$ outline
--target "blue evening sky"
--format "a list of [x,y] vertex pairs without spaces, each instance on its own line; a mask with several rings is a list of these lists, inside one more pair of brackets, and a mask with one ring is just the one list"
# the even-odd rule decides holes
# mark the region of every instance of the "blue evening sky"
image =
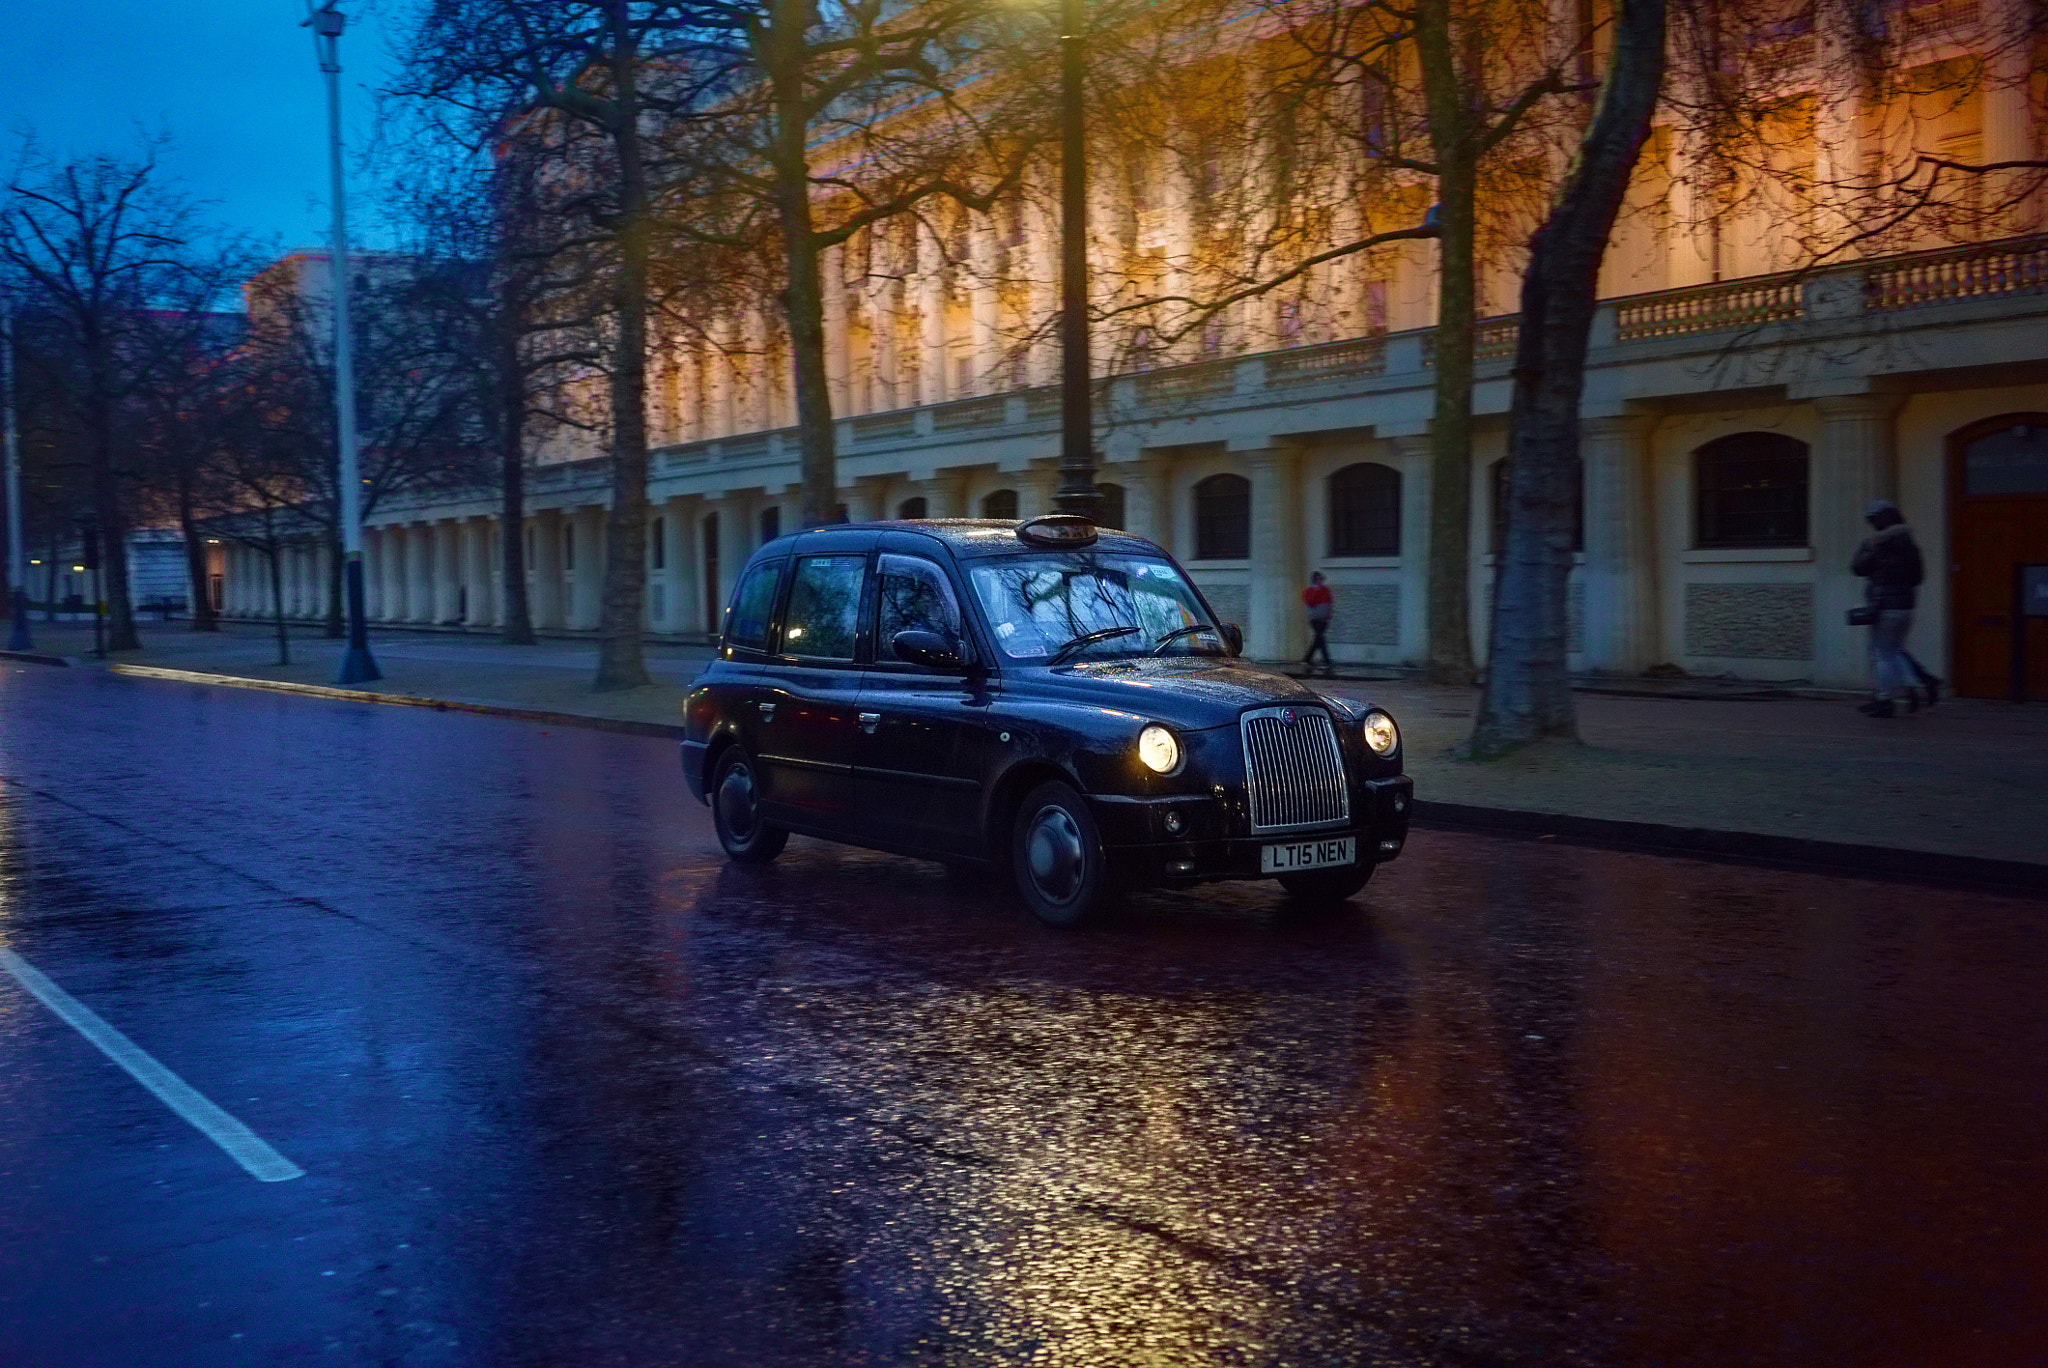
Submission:
[[[11,172],[19,157],[21,130],[33,129],[49,153],[132,152],[139,130],[168,132],[174,142],[164,165],[205,207],[207,217],[285,249],[320,246],[327,232],[326,120],[323,88],[301,0],[0,0],[0,170]],[[342,39],[344,117],[352,163],[371,122],[373,87],[389,81],[391,35],[404,8],[398,0],[342,0],[350,21]],[[351,165],[351,235],[375,245],[376,229],[361,198],[367,187]]]

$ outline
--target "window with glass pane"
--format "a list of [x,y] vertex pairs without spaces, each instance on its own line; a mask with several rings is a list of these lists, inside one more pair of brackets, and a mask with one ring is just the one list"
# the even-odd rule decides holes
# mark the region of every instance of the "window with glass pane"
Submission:
[[961,616],[950,582],[936,563],[917,557],[884,554],[880,559],[879,620],[876,654],[882,660],[898,660],[891,644],[896,633],[908,630],[935,632],[956,643],[962,639]]
[[787,654],[818,659],[849,660],[853,658],[859,608],[866,567],[865,555],[804,557],[798,560],[783,623],[782,649]]
[[1329,554],[1333,556],[1399,556],[1401,476],[1395,469],[1378,463],[1359,463],[1342,468],[1328,478],[1329,524]]
[[[1173,565],[1165,561],[1090,553],[1067,555],[1005,559],[973,568],[970,578],[1004,653],[1014,659],[1043,659],[1077,636],[1124,627],[1135,629],[1091,645],[1079,654],[1100,658],[1151,654],[1157,648],[1169,654],[1220,654],[1225,647],[1189,583]],[[1174,637],[1175,631],[1192,626],[1204,629]]]
[[1749,432],[1722,437],[1699,448],[1695,454],[1696,524],[1695,544],[1698,548],[1799,547],[1808,544],[1808,449],[1805,443],[1780,433]]
[[1968,495],[2048,494],[2048,418],[2036,416],[2022,419],[1969,442],[1963,453],[1963,492]]
[[776,589],[784,562],[780,558],[757,563],[749,568],[737,587],[728,610],[725,638],[728,646],[755,649],[764,648]]
[[1097,485],[1098,499],[1097,526],[1113,529],[1125,528],[1126,508],[1124,487],[1114,483],[1104,482]]
[[1249,556],[1250,484],[1243,476],[1220,474],[1203,480],[1194,487],[1196,558],[1201,560],[1243,559]]

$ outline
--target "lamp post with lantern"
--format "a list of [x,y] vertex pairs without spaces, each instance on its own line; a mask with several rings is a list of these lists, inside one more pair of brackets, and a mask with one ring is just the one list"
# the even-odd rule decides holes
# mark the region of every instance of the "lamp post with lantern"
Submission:
[[325,78],[329,128],[329,171],[332,211],[331,278],[338,455],[338,513],[344,559],[343,584],[348,635],[337,682],[351,684],[382,678],[368,644],[361,544],[361,492],[351,322],[341,114],[339,41],[346,19],[331,0],[314,9],[309,2],[309,14],[303,25],[312,27],[320,68]]
[[1084,101],[1086,0],[1061,0],[1060,37],[1061,209],[1061,449],[1058,469],[1062,481],[1054,499],[1060,511],[1095,519],[1099,505],[1093,435],[1088,297],[1086,140]]

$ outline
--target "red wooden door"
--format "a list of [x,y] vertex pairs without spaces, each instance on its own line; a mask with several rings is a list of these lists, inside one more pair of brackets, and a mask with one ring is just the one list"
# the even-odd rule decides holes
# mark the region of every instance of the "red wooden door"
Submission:
[[[2007,698],[2012,689],[2015,566],[2025,563],[2048,563],[2048,414],[2024,413],[2003,416],[1963,429],[1951,436],[1949,457],[1951,669],[1955,691],[1968,697]],[[2048,700],[2048,619],[2026,620],[2026,688],[2029,699]]]

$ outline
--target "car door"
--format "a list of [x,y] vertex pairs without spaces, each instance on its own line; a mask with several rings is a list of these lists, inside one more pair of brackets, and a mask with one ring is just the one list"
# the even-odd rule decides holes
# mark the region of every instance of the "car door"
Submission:
[[873,660],[863,683],[855,758],[855,794],[862,830],[877,843],[942,853],[978,854],[982,780],[990,713],[985,673],[972,668],[944,669],[900,659],[890,645],[897,631],[929,630],[958,643],[964,659],[973,660],[955,585],[937,560],[886,551],[878,557]]
[[849,548],[795,557],[779,625],[779,648],[771,670],[775,684],[758,727],[765,814],[773,821],[835,835],[852,835],[849,823],[853,805],[853,763],[862,668],[857,659],[860,617],[867,581],[867,551]]
[[[767,650],[785,559],[773,557],[753,561],[744,570],[723,613],[720,647],[721,667],[712,688],[718,714],[728,722],[749,754],[759,756],[762,746],[762,723],[776,712],[776,670]],[[714,776],[704,775],[707,785]]]

